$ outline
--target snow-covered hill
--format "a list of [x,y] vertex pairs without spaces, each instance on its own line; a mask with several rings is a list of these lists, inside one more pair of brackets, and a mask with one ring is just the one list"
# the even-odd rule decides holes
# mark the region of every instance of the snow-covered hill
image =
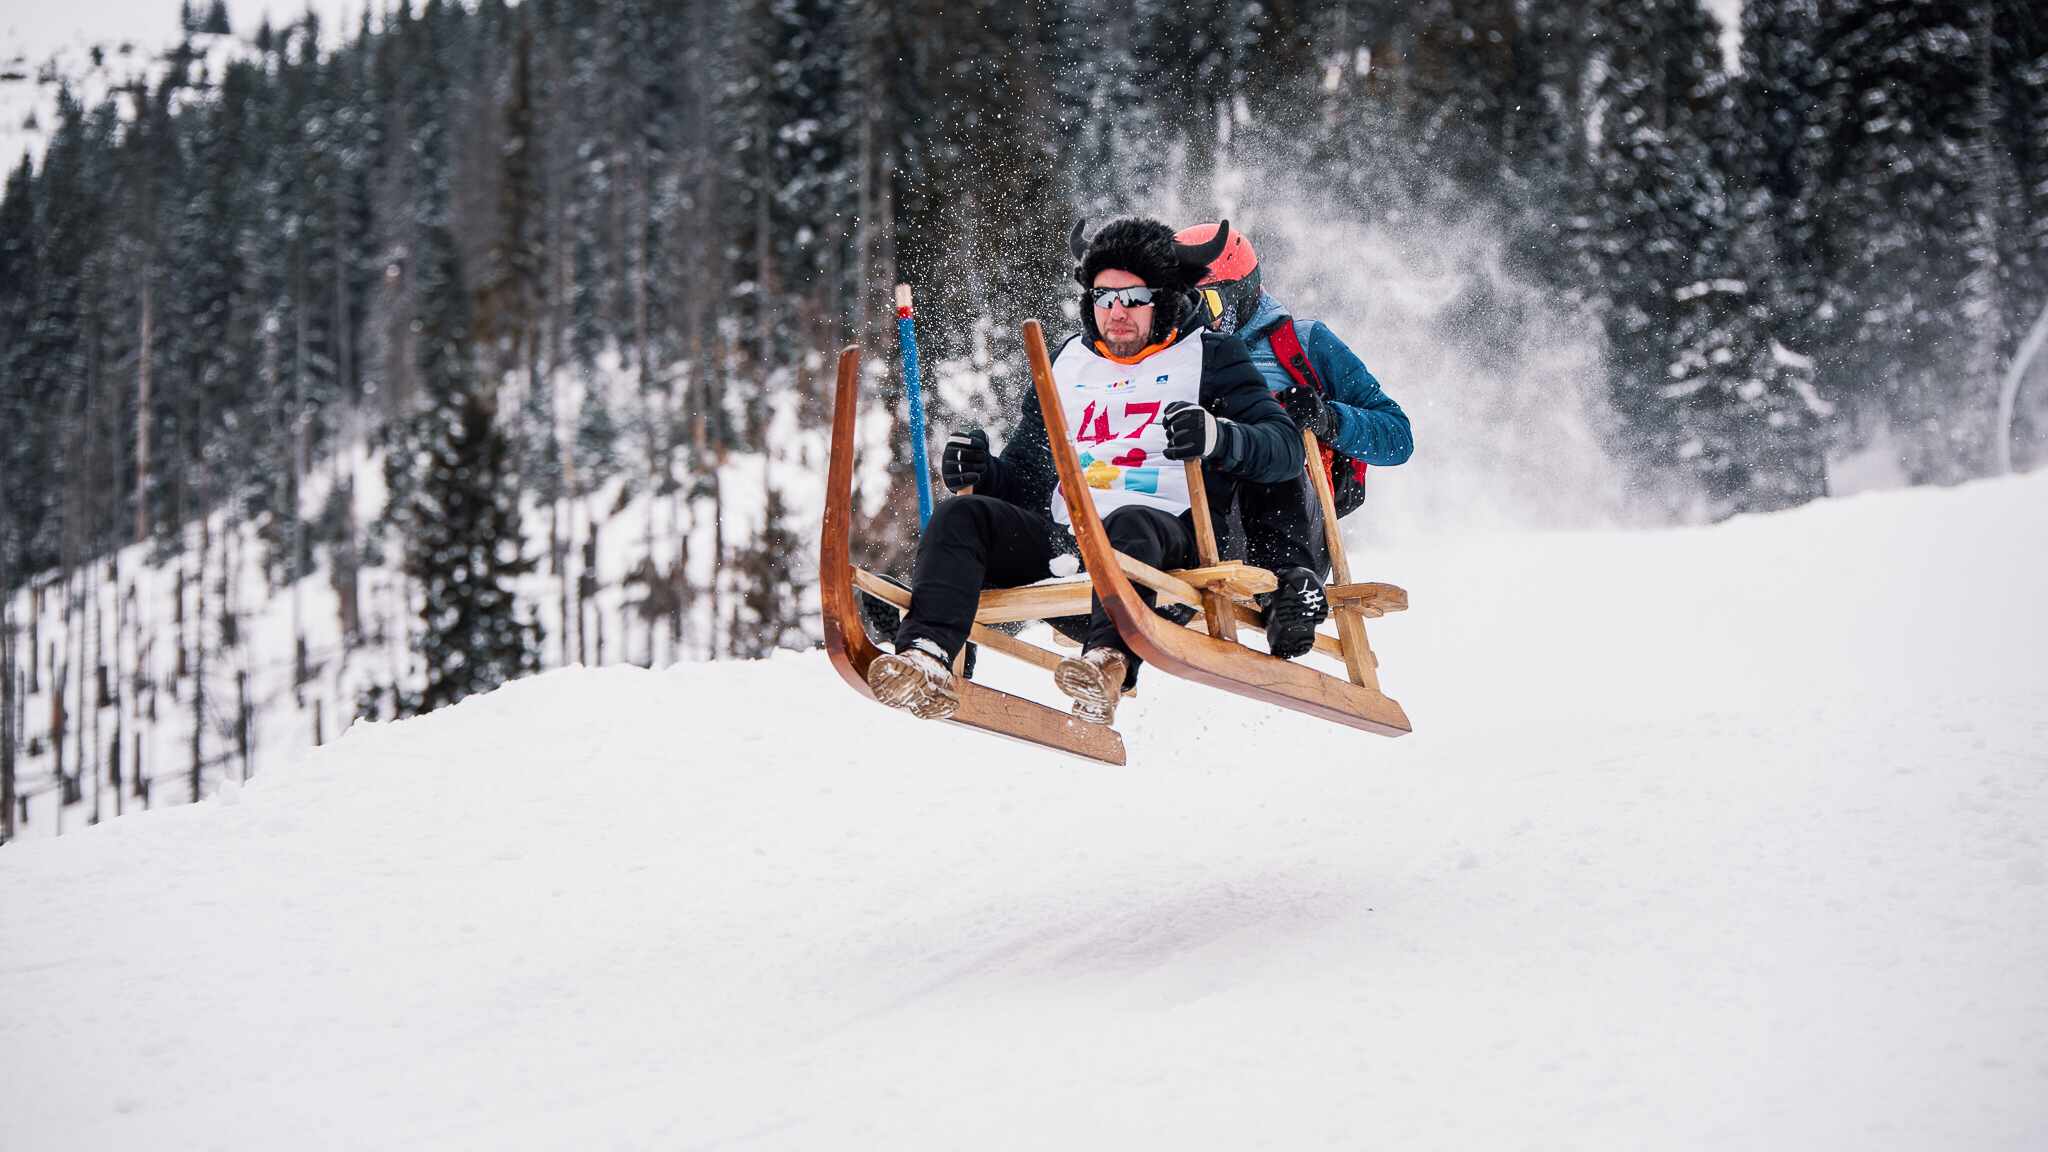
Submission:
[[1385,681],[1417,722],[1413,737],[1380,741],[1155,676],[1128,710],[1133,767],[1111,771],[893,715],[855,698],[814,654],[756,663],[555,671],[415,721],[367,726],[218,797],[0,851],[0,1144],[13,1152],[114,1148],[1214,1147],[2031,1149],[2048,1144],[2048,617],[2048,476],[1846,499],[1702,530],[1470,537],[1359,559],[1360,575],[1408,585],[1416,610],[1375,625]]
[[[230,4],[232,34],[182,34],[177,0],[97,0],[83,5],[16,2],[0,3],[0,172],[12,171],[25,154],[38,164],[56,126],[59,91],[67,87],[88,109],[122,88],[140,83],[160,84],[170,66],[172,47],[189,38],[196,57],[195,66],[210,77],[219,78],[228,62],[253,54],[253,40],[266,21],[280,28],[311,13],[323,20],[323,42],[331,44],[355,28],[364,5],[343,0],[297,0],[291,4]],[[203,14],[208,5],[192,5]]]

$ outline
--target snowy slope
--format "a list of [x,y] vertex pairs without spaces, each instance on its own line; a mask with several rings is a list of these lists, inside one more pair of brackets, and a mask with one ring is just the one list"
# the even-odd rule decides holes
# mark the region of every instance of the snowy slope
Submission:
[[[93,0],[85,5],[41,3],[30,0],[0,0],[0,171],[11,171],[26,153],[38,165],[55,127],[58,93],[66,84],[88,108],[97,104],[116,89],[142,80],[159,84],[167,71],[169,51],[181,41],[177,0]],[[323,41],[331,45],[355,28],[364,5],[340,0],[293,0],[289,3],[252,4],[239,1],[228,5],[234,36],[201,34],[191,37],[209,76],[219,77],[228,61],[253,53],[252,43],[266,19],[278,29],[313,12],[322,19]]]
[[116,1148],[1272,1147],[2030,1149],[2048,1145],[2048,623],[2048,475],[1965,487],[1866,496],[1695,531],[1476,536],[1361,559],[1361,576],[1404,583],[1416,610],[1374,626],[1387,684],[1417,721],[1413,737],[1381,741],[1154,677],[1128,711],[1133,767],[1111,771],[895,716],[853,697],[815,654],[758,663],[556,671],[411,722],[369,726],[211,801],[0,848],[0,1141],[10,1151]]

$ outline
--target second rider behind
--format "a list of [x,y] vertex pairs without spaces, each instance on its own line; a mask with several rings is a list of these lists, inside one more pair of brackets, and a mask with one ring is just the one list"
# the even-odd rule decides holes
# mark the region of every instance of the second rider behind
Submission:
[[[1199,285],[1205,320],[1216,331],[1234,334],[1246,343],[1254,365],[1300,429],[1314,432],[1324,451],[1339,516],[1349,514],[1363,499],[1363,465],[1392,466],[1407,462],[1414,448],[1409,419],[1353,351],[1325,325],[1315,320],[1294,320],[1278,300],[1263,291],[1258,257],[1248,237],[1213,222],[1183,229],[1175,239],[1188,247],[1213,243],[1220,231],[1226,233],[1224,245]],[[1322,582],[1330,567],[1317,500],[1301,472],[1275,483],[1248,481],[1239,487],[1238,505],[1250,563],[1275,571],[1279,588],[1265,599],[1268,647],[1274,654],[1293,659],[1311,650],[1316,626],[1328,615]]]

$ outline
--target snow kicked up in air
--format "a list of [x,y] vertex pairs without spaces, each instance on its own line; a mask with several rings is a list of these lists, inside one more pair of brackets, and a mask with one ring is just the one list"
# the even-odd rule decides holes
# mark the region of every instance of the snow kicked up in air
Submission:
[[[1850,498],[1704,529],[1453,536],[1355,558],[1363,573],[1409,587],[1415,610],[1372,625],[1386,685],[1416,720],[1414,736],[1382,740],[1155,676],[1126,708],[1131,767],[1108,769],[885,712],[848,692],[816,653],[761,662],[551,672],[418,720],[368,726],[223,796],[0,850],[0,1143],[12,1152],[116,1148],[1272,1147],[2029,1149],[2048,1143],[2048,623],[2048,476]],[[1004,668],[1000,682],[1047,697],[1040,672]]]

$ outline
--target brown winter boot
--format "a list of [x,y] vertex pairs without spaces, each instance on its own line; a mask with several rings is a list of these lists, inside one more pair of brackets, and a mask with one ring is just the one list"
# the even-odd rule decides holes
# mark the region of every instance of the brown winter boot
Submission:
[[866,679],[877,700],[887,706],[906,710],[921,719],[940,720],[952,716],[959,708],[959,698],[953,673],[946,663],[924,651],[914,648],[906,653],[878,655],[870,664]]
[[1122,653],[1113,648],[1101,647],[1087,650],[1080,658],[1069,657],[1061,660],[1054,672],[1055,684],[1061,692],[1073,699],[1072,714],[1088,722],[1106,725],[1112,724],[1127,675],[1127,661]]

